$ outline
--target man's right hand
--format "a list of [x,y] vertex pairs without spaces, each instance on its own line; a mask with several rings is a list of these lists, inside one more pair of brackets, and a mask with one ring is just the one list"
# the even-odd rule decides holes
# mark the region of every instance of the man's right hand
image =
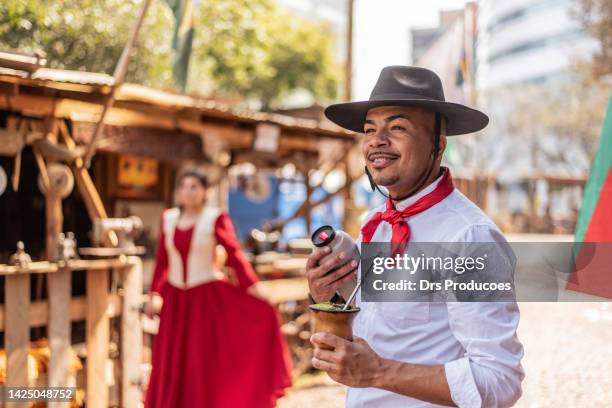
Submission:
[[339,288],[350,282],[355,280],[358,265],[357,261],[349,259],[349,254],[343,253],[335,254],[319,266],[319,261],[324,257],[330,253],[331,249],[328,245],[324,247],[316,248],[309,257],[306,266],[306,276],[308,281],[311,297],[318,303],[327,301],[331,299]]

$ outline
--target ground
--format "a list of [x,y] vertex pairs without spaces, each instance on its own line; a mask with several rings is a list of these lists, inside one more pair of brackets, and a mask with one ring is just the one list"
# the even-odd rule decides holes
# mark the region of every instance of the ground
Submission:
[[[612,408],[612,303],[521,303],[521,321],[519,327],[519,337],[525,347],[525,356],[522,362],[527,376],[523,383],[523,395],[515,407],[522,408],[560,408],[564,407],[581,408]],[[285,397],[279,401],[279,408],[303,408],[307,407],[328,408],[343,407],[345,390],[343,386],[334,383],[325,374],[304,376],[297,380],[295,388]]]

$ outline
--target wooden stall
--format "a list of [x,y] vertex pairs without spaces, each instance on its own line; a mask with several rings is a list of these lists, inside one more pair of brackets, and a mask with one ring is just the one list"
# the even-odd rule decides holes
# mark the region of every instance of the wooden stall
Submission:
[[[8,178],[7,197],[0,196],[0,220],[4,234],[0,239],[0,281],[4,281],[4,298],[0,305],[0,330],[4,335],[4,349],[6,356],[6,386],[32,385],[31,334],[42,327],[48,343],[48,363],[43,386],[73,385],[69,355],[82,354],[85,367],[76,382],[82,381],[87,406],[136,406],[142,398],[142,355],[143,333],[139,309],[143,287],[143,261],[136,255],[56,262],[58,233],[74,227],[79,243],[90,244],[89,232],[94,220],[127,215],[121,213],[121,202],[154,203],[161,209],[172,204],[173,179],[185,163],[193,163],[207,167],[214,186],[212,200],[221,207],[227,206],[227,169],[233,165],[249,161],[259,169],[277,169],[291,162],[309,179],[310,169],[349,169],[347,158],[355,143],[355,136],[328,123],[276,114],[245,111],[208,99],[165,92],[132,84],[123,84],[114,91],[115,102],[105,117],[102,135],[94,147],[96,152],[89,168],[84,159],[91,143],[95,125],[114,86],[113,79],[109,75],[21,66],[17,63],[3,66],[0,60],[0,165]],[[307,291],[303,276],[263,284],[261,291],[277,305],[303,300]],[[74,178],[74,192],[65,197],[55,193],[49,171],[53,165],[66,166]],[[35,261],[25,267],[7,266],[6,262],[17,240],[24,240]],[[135,164],[149,170],[154,177],[137,177],[140,183],[133,189],[122,168],[128,169]],[[85,343],[75,344],[71,331],[77,322],[84,322]],[[294,217],[308,217],[310,208],[318,204],[309,196]],[[117,236],[110,232],[105,236],[104,247],[117,247]],[[333,194],[346,194],[353,178],[347,176],[347,184]],[[295,270],[297,264],[281,261],[272,264]],[[85,275],[84,283],[74,278]]]

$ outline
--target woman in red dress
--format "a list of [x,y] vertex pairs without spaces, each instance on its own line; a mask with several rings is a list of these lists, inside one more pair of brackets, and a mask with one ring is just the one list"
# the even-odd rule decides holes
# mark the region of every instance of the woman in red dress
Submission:
[[[205,177],[195,171],[182,173],[177,182],[180,207],[164,210],[154,275],[151,291],[163,299],[159,330],[153,344],[152,367],[145,403],[146,408],[210,407],[215,408],[263,408],[274,407],[277,400],[291,384],[290,361],[285,342],[280,333],[277,312],[271,305],[252,294],[257,277],[240,248],[229,215],[204,205],[207,185]],[[237,284],[230,283],[214,264],[216,244],[222,245],[227,253],[227,263],[235,273]],[[153,312],[152,302],[144,307],[148,315]]]

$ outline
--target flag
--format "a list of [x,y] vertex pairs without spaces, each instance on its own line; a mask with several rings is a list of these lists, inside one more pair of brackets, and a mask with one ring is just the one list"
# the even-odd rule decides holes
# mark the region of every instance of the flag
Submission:
[[470,83],[471,81],[470,69],[467,57],[465,47],[465,43],[462,47],[460,58],[457,68],[456,72],[456,76],[455,85],[460,87],[464,85],[465,82]]
[[585,188],[583,201],[576,228],[576,242],[612,242],[612,188],[612,98],[611,96],[602,129],[599,147],[588,182]]
[[175,81],[184,92],[187,84],[189,62],[192,51],[192,45],[194,36],[195,28],[197,5],[196,1],[192,0],[166,0],[174,15],[175,19],[175,24],[172,43],[172,47],[174,51],[173,68],[173,76]]
[[599,147],[594,161],[589,179],[584,190],[583,201],[577,223],[575,235],[576,271],[571,277],[568,283],[568,288],[574,290],[604,297],[612,298],[612,236],[612,96],[611,96],[602,128]]

